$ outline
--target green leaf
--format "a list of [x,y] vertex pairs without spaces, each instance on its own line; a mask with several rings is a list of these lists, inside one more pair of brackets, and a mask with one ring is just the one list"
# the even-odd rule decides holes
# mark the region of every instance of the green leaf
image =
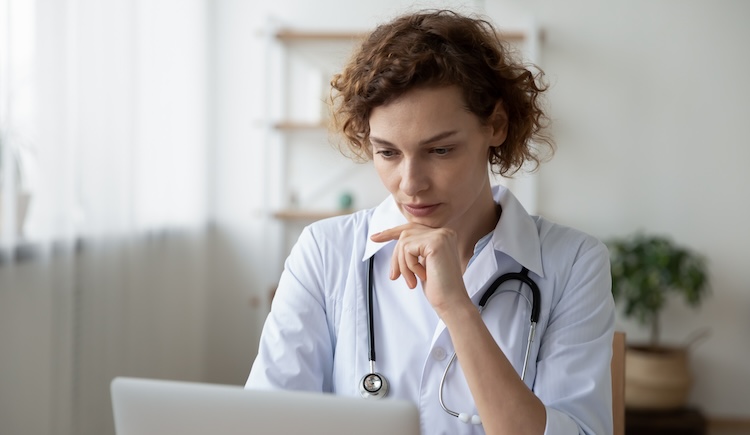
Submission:
[[687,304],[694,307],[700,304],[709,291],[706,259],[698,253],[677,245],[669,238],[664,236],[636,233],[625,237],[614,238],[605,242],[610,252],[613,297],[617,303],[624,303],[624,313],[627,317],[635,319],[644,326],[653,327],[665,305],[669,292],[681,295]]

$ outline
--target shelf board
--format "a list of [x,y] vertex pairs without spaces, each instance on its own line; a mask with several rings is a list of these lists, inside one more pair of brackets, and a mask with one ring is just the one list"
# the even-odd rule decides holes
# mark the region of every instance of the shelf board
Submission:
[[327,31],[305,31],[299,30],[281,29],[274,35],[278,40],[287,42],[298,41],[354,41],[363,39],[369,33],[365,32]]
[[353,209],[329,210],[318,210],[296,209],[283,209],[273,213],[273,217],[277,219],[284,220],[311,221],[315,221],[323,219],[352,213]]
[[527,37],[526,33],[522,31],[512,31],[502,31],[498,32],[498,37],[502,40],[510,42],[523,42]]
[[[301,41],[353,41],[362,40],[370,33],[364,32],[308,31],[281,29],[274,35],[278,40],[286,42]],[[525,40],[527,36],[524,31],[516,30],[498,31],[500,39],[511,42],[520,42]]]

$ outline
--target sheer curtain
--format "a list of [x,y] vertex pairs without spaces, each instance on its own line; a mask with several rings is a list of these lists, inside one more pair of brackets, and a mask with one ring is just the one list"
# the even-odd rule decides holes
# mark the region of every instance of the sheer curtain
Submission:
[[[206,218],[208,151],[208,122],[207,9],[203,1],[147,0],[0,0],[3,19],[0,82],[0,139],[2,154],[3,227],[2,240],[4,247],[24,241],[43,242],[80,237],[125,234],[138,231],[201,226]],[[14,191],[29,195],[28,213],[12,213],[22,205],[10,199]],[[10,227],[23,225],[22,233]]]
[[198,380],[204,373],[206,275],[205,230],[209,217],[210,139],[209,1],[197,0],[0,0],[0,151],[2,170],[0,185],[0,378],[0,433],[113,434],[109,400],[109,380],[122,374]]
[[29,210],[29,220],[25,229],[29,239],[56,239],[68,237],[114,235],[149,230],[200,225],[206,218],[206,201],[208,74],[206,59],[206,15],[202,1],[90,0],[37,0],[36,102],[35,111],[39,128],[34,134],[41,179]]

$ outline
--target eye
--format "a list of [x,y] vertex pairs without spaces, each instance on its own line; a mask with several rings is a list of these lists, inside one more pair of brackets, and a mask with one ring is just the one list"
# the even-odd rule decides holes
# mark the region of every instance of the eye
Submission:
[[453,149],[449,147],[436,147],[438,148],[433,148],[429,151],[439,156],[443,156],[449,154]]
[[375,154],[380,155],[382,158],[387,159],[395,157],[397,155],[396,151],[388,149],[381,149],[375,152]]

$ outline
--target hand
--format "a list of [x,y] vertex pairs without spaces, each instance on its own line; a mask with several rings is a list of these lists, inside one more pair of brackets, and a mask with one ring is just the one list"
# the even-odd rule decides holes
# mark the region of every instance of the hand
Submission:
[[374,242],[386,242],[392,240],[397,240],[391,261],[390,279],[394,280],[403,275],[408,288],[414,289],[417,285],[417,279],[421,280],[424,293],[430,303],[439,315],[456,304],[470,302],[463,280],[463,270],[459,258],[456,233],[452,229],[442,228],[433,228],[414,223],[408,223],[370,236]]

